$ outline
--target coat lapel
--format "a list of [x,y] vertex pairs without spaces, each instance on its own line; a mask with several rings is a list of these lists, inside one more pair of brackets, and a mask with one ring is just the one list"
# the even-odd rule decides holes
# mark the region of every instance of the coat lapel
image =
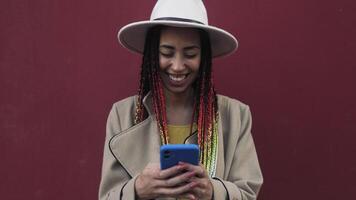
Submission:
[[118,160],[130,175],[132,177],[140,173],[149,162],[159,162],[160,137],[158,133],[156,121],[152,119],[152,115],[142,122],[124,131],[117,135],[112,138],[110,143],[110,147],[113,153]]
[[121,132],[113,137],[110,142],[110,147],[114,155],[122,165],[129,174],[133,177],[142,171],[146,165],[150,162],[159,162],[159,153],[161,142],[156,120],[155,121],[155,116],[152,110],[152,102],[151,93],[149,92],[143,100],[144,105],[148,113],[149,117],[140,123],[135,125],[128,129]]

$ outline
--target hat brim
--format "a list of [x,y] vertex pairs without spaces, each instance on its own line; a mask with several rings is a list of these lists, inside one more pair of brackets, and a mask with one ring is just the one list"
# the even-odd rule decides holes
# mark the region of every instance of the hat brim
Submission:
[[226,31],[222,29],[212,26],[190,22],[185,22],[166,20],[159,20],[155,21],[143,21],[131,23],[121,28],[118,34],[118,39],[121,44],[128,49],[141,54],[143,53],[146,34],[149,28],[159,25],[171,26],[176,27],[186,27],[197,28],[205,30],[209,34],[211,45],[212,53],[212,57],[217,57],[224,56],[228,55],[232,53],[236,50],[238,46],[238,42],[234,36]]

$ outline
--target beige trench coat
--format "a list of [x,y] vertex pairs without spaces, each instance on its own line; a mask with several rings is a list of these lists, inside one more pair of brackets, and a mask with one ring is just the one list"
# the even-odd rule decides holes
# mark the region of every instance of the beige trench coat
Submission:
[[[134,181],[137,176],[149,162],[159,162],[160,137],[154,114],[151,107],[151,98],[149,93],[144,100],[144,104],[148,112],[149,117],[137,125],[133,125],[135,109],[135,104],[137,96],[129,97],[114,104],[108,117],[102,169],[102,174],[99,192],[99,200],[135,200]],[[234,99],[222,95],[218,95],[218,107],[219,111],[218,132],[218,152],[216,174],[211,180],[214,191],[214,200],[221,200],[228,199],[233,200],[252,200],[256,198],[262,184],[263,180],[257,157],[253,140],[251,133],[251,114],[248,106]],[[197,143],[197,135],[194,134],[187,138],[185,143]]]

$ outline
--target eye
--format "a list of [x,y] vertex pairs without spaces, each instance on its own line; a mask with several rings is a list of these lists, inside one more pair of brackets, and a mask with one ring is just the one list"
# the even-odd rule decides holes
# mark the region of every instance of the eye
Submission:
[[191,54],[186,53],[185,56],[185,57],[190,59],[194,58],[199,54],[195,53],[189,53]]
[[170,58],[174,56],[174,53],[169,51],[160,51],[160,55],[164,56],[162,57]]
[[198,56],[199,52],[195,51],[186,51],[184,54],[185,57],[189,59],[196,58],[194,57]]

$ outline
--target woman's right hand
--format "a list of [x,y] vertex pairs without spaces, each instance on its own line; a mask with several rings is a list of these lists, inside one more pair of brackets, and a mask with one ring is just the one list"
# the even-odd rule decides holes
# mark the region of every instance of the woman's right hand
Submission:
[[135,190],[137,198],[143,200],[148,199],[152,199],[165,197],[182,198],[195,199],[195,196],[190,192],[193,188],[197,186],[197,183],[189,180],[194,176],[195,176],[194,172],[183,172],[184,168],[180,165],[177,165],[167,169],[161,170],[158,163],[149,163],[144,169],[140,175],[136,178],[135,185]]

